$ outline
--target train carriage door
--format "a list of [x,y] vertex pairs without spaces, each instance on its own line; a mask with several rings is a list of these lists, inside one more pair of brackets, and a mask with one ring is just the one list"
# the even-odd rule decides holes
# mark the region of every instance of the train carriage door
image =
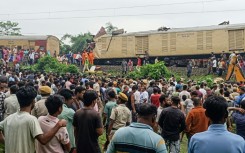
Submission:
[[148,36],[137,36],[136,39],[136,43],[135,50],[136,54],[145,54],[145,51],[148,51],[149,47],[149,43],[148,45],[149,41],[148,40]]
[[232,51],[244,51],[244,30],[230,30],[228,31],[229,35],[229,50]]

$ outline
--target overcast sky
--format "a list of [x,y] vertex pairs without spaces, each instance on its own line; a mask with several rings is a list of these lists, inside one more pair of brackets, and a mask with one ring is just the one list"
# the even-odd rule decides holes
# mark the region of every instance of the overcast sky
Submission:
[[245,0],[164,0],[4,0],[3,4],[0,10],[0,20],[3,21],[9,20],[18,22],[23,34],[50,35],[54,35],[60,38],[64,33],[75,34],[82,33],[90,31],[91,33],[96,34],[100,27],[105,25],[105,23],[110,22],[119,28],[123,28],[128,32],[132,32],[148,30],[155,30],[161,26],[165,26],[173,28],[200,26],[216,25],[224,21],[230,21],[230,24],[245,23]]

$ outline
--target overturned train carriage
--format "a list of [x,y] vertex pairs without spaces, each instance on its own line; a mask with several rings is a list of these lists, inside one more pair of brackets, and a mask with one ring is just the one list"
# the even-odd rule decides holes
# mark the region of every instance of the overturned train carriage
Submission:
[[148,51],[150,58],[151,63],[157,57],[161,60],[163,60],[169,64],[180,64],[184,65],[190,59],[206,59],[210,57],[210,53],[213,52],[218,55],[223,51],[228,54],[235,50],[238,53],[244,54],[244,36],[245,24],[239,24],[235,25],[225,25],[209,26],[201,27],[181,28],[177,28],[169,29],[166,31],[156,31],[158,30],[129,33],[124,33],[116,35],[103,35],[94,39],[96,46],[94,49],[94,53],[96,58],[95,64],[120,64],[123,59],[132,59],[135,61],[138,56],[143,58],[145,55],[145,51]]
[[60,49],[59,46],[60,43],[58,38],[54,36],[50,35],[41,35],[35,36],[31,35],[33,36],[0,36],[0,47],[6,47],[12,49],[15,47],[16,47],[20,50],[21,49],[32,49],[38,51],[36,50],[47,52],[45,51],[50,51],[50,54],[53,55],[56,50],[57,56],[58,54]]

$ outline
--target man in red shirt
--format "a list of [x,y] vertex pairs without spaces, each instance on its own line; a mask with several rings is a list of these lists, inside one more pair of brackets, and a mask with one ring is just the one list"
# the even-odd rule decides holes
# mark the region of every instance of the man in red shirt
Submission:
[[157,107],[157,109],[160,105],[160,103],[159,99],[161,95],[160,93],[159,95],[159,89],[156,87],[154,87],[153,90],[153,94],[151,95],[150,96],[151,103]]

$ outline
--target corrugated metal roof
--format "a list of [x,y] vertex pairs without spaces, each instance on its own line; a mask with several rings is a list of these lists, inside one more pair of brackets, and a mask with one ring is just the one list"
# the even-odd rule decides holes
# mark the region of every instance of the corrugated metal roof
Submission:
[[29,36],[25,35],[26,36],[0,36],[0,40],[24,40],[22,39],[27,40],[47,40],[49,36],[47,35],[33,35]]
[[214,30],[225,29],[229,30],[236,29],[245,29],[245,25],[244,23],[242,24],[225,25],[221,25],[205,26],[194,27],[180,28],[173,28],[166,31],[151,30],[149,31],[134,32],[126,33],[119,35],[116,36],[132,36],[130,35],[137,36],[141,36],[153,34],[169,33],[174,32],[190,32],[199,31]]

